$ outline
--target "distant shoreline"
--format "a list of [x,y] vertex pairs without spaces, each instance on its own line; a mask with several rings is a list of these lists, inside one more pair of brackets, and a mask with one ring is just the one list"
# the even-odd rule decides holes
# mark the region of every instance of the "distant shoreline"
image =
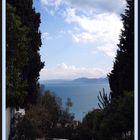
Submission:
[[41,83],[39,84],[53,83],[108,83],[108,78],[107,77],[103,78],[92,78],[80,77],[82,78],[77,78],[72,80],[66,79],[58,79],[46,80],[42,80],[38,81]]

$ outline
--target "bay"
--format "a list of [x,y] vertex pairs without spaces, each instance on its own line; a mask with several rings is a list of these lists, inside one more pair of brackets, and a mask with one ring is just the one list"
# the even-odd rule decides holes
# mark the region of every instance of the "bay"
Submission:
[[71,98],[73,105],[71,109],[70,110],[71,113],[74,113],[75,119],[75,120],[79,120],[81,121],[85,115],[86,114],[90,111],[94,109],[99,108],[98,105],[99,102],[97,96],[99,96],[99,91],[103,92],[102,91],[104,87],[106,93],[109,94],[110,91],[108,82],[102,83],[84,83],[66,82],[54,83],[52,82],[46,82],[44,86],[45,86],[45,90],[51,90],[49,91],[56,93],[54,94],[62,99],[62,106],[65,107],[65,104],[67,100],[67,98]]

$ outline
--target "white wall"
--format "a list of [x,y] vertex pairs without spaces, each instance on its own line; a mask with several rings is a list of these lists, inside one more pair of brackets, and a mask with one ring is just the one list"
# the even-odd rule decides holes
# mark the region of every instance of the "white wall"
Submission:
[[10,134],[10,127],[11,115],[10,116],[11,111],[9,110],[12,110],[8,107],[6,110],[6,140],[8,140],[9,132]]
[[6,140],[8,140],[8,138],[10,133],[11,119],[12,119],[14,115],[14,110],[16,110],[9,107],[6,109]]

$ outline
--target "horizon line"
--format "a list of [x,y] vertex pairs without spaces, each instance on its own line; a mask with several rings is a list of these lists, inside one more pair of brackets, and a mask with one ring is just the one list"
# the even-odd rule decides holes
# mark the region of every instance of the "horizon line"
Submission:
[[84,77],[72,78],[73,79],[68,78],[64,78],[60,79],[62,78],[52,79],[39,79],[39,81],[43,81],[52,80],[70,80],[68,81],[73,80],[84,78],[91,79],[102,79],[100,78],[104,79],[109,77],[107,76],[103,77],[97,77],[99,78],[95,77],[90,78],[92,77]]

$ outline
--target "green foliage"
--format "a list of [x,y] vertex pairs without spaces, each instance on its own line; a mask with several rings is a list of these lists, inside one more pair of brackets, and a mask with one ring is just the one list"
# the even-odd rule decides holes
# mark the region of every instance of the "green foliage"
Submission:
[[28,61],[28,53],[27,49],[29,41],[27,35],[29,31],[29,29],[25,26],[22,23],[20,17],[16,15],[16,10],[9,4],[7,4],[7,9],[6,13],[7,18],[6,27],[7,28],[6,33],[7,33],[6,40],[7,41],[6,46],[6,56],[7,54],[6,61],[6,84],[7,92],[6,96],[7,102],[7,106],[17,107],[21,106],[20,107],[24,106],[25,102],[25,98],[27,95],[27,81],[23,79],[22,75],[22,71],[25,65],[27,65]]
[[67,98],[67,100],[65,104],[66,104],[66,108],[62,109],[61,110],[59,118],[59,124],[60,122],[63,127],[64,127],[66,123],[72,123],[72,122],[74,118],[74,114],[70,112],[70,108],[71,108],[73,104],[70,98]]
[[55,126],[58,121],[59,116],[61,107],[59,99],[50,92],[48,91],[42,96],[40,96],[36,105],[31,105],[28,111],[27,110],[26,116],[31,122],[33,126],[36,131],[36,137],[47,137],[50,132],[51,129]]
[[85,117],[83,119],[82,123],[82,127],[86,128],[87,130],[85,131],[89,132],[89,134],[87,133],[91,138],[92,140],[92,138],[97,139],[98,137],[97,138],[98,134],[97,136],[100,126],[101,122],[103,118],[103,110],[99,109],[96,109],[92,111],[87,113]]
[[67,98],[67,102],[65,103],[66,107],[66,112],[69,112],[70,108],[74,105],[73,104],[71,100],[71,98]]
[[[87,114],[86,115],[83,120],[82,127],[87,131],[89,132],[88,135],[97,140],[114,140],[114,139],[118,140],[122,140],[123,138],[123,136],[128,139],[133,139],[134,128],[133,123],[134,125],[134,99],[133,92],[125,92],[123,97],[120,97],[116,99],[114,99],[103,109],[97,109],[92,111]],[[132,134],[129,136],[127,136],[128,133]]]
[[[24,117],[20,116],[17,119],[16,116],[13,120],[12,124],[13,126],[11,132],[10,138],[11,140],[15,138],[17,139],[21,139],[21,137],[27,139],[35,140],[35,138],[46,138],[53,137],[68,138],[72,137],[72,134],[74,130],[73,127],[66,127],[66,124],[72,124],[73,122],[73,118],[74,118],[72,114],[61,107],[61,99],[58,97],[54,95],[55,94],[49,91],[47,91],[43,94],[45,95],[40,95],[36,104],[33,104],[29,106],[28,110],[26,110],[26,113]],[[57,124],[60,124],[60,126],[57,126]],[[30,132],[30,136],[29,134]]]
[[12,5],[12,6],[16,8],[16,14],[20,17],[21,21],[29,30],[28,35],[27,35],[30,40],[28,43],[28,55],[27,53],[28,62],[22,69],[22,74],[23,80],[27,81],[27,91],[26,102],[26,106],[24,107],[28,108],[28,105],[34,103],[36,103],[38,97],[39,85],[38,81],[39,77],[39,73],[42,68],[43,68],[44,64],[44,63],[41,62],[40,57],[39,51],[41,46],[41,34],[39,30],[40,20],[40,14],[35,12],[35,9],[31,7],[33,3],[32,0],[23,0],[25,1],[17,0],[8,0],[6,1]]
[[134,89],[134,1],[132,0],[127,0],[127,8],[125,9],[125,13],[121,15],[123,23],[124,28],[122,29],[120,37],[120,42],[118,45],[117,56],[116,56],[114,64],[113,69],[109,75],[108,76],[109,78],[109,82],[111,90],[111,97],[114,98],[122,95],[124,91],[133,91]]
[[126,92],[123,97],[119,97],[118,99],[114,99],[111,103],[104,111],[104,117],[100,126],[100,131],[99,133],[100,139],[105,138],[105,137],[109,139],[108,137],[110,137],[110,139],[116,138],[118,139],[122,139],[122,134],[126,134],[130,131],[132,134],[134,129],[133,127],[134,121],[134,102],[133,92]]
[[100,90],[99,95],[100,96],[97,96],[98,99],[100,103],[98,103],[98,106],[101,108],[99,109],[103,109],[108,106],[111,100],[111,98],[110,93],[108,97],[107,92],[106,94],[104,89],[103,87],[103,92],[102,94]]
[[32,125],[30,120],[27,118],[23,116],[21,115],[23,114],[17,113],[16,113],[13,119],[12,118],[11,129],[9,139],[10,140],[20,140],[18,139],[23,140],[35,140],[35,132],[36,134],[34,127],[33,129],[33,125]]
[[120,41],[118,45],[117,56],[116,56],[114,64],[113,69],[109,75],[108,74],[109,80],[109,82],[111,90],[111,99],[109,104],[104,104],[107,103],[105,94],[102,95],[102,97],[100,93],[100,98],[98,97],[103,109],[103,116],[102,120],[99,125],[100,127],[98,132],[97,132],[99,140],[111,140],[118,139],[116,140],[129,139],[134,139],[134,134],[133,136],[134,130],[134,93],[132,92],[134,89],[134,1],[132,0],[127,0],[127,8],[125,9],[125,13],[121,15],[124,27],[121,32]]
[[68,108],[72,107],[73,103],[72,104],[71,98],[67,98],[66,107],[67,108]]
[[35,140],[35,138],[49,137],[48,136],[49,134],[51,129],[55,126],[57,121],[58,121],[59,114],[61,106],[59,101],[57,97],[52,94],[51,92],[47,91],[44,95],[39,97],[38,100],[37,104],[31,105],[30,105],[28,110],[26,112],[25,116],[20,116],[17,114],[13,120],[12,124],[13,126],[11,130],[10,140],[16,138],[17,140],[21,139],[21,136],[24,139],[28,139]]

